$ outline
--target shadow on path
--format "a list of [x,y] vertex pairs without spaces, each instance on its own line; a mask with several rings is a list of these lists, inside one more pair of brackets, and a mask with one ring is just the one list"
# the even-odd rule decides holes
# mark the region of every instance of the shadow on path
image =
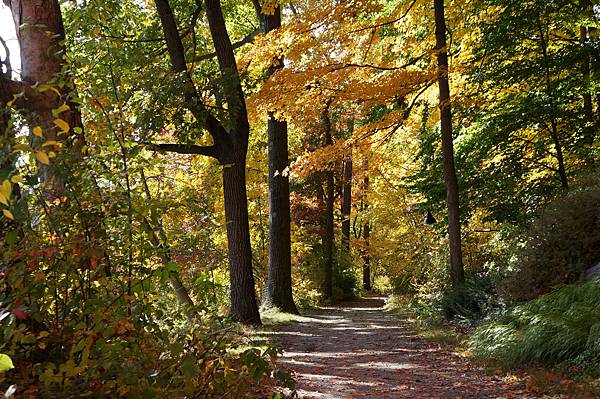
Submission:
[[469,365],[447,350],[425,341],[415,335],[406,321],[396,316],[383,312],[383,298],[365,298],[357,301],[344,303],[337,307],[321,308],[306,315],[299,322],[265,329],[264,333],[274,337],[274,341],[285,350],[279,362],[284,367],[295,371],[300,398],[329,399],[343,399],[432,398],[531,398],[519,384],[505,382],[499,377],[482,375],[471,369]]

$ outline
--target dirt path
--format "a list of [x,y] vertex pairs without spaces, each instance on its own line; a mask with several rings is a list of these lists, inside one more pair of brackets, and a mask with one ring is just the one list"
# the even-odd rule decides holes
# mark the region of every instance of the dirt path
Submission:
[[414,335],[407,322],[382,310],[383,302],[382,298],[369,298],[332,308],[325,308],[314,311],[302,318],[301,322],[271,328],[268,333],[275,336],[275,341],[285,350],[279,364],[295,371],[300,398],[328,399],[445,398],[530,398],[518,383],[509,383],[498,377],[483,375],[474,370],[457,356]]

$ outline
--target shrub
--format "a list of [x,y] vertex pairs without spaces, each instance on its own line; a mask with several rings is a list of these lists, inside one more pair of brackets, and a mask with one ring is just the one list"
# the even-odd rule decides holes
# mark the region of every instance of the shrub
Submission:
[[565,365],[576,365],[586,372],[595,376],[600,376],[600,307],[597,302],[600,295],[600,279],[581,285],[570,285],[525,304],[517,306],[507,313],[497,321],[484,324],[477,329],[471,337],[470,346],[475,355],[482,357],[493,359],[505,366],[511,366],[535,362],[551,366],[563,363]]
[[600,179],[596,177],[588,177],[580,182],[570,191],[552,202],[540,212],[538,219],[532,224],[527,235],[527,245],[518,252],[518,270],[503,285],[503,289],[512,298],[517,301],[529,300],[549,291],[558,286],[578,280],[585,268],[595,265],[600,259],[600,191]]
[[[332,274],[333,295],[332,299],[334,302],[339,301],[355,299],[359,291],[358,280],[356,272],[357,268],[355,260],[352,255],[345,250],[340,250],[340,248],[335,245],[334,250]],[[320,278],[324,281],[324,273],[322,273]],[[323,259],[322,257],[318,263],[322,265]],[[320,269],[323,270],[321,266]]]
[[489,275],[481,274],[468,274],[464,286],[456,288],[449,287],[444,290],[442,296],[438,302],[438,306],[442,315],[445,319],[457,321],[463,324],[471,325],[475,324],[486,316],[503,308],[503,305],[497,293],[493,280]]

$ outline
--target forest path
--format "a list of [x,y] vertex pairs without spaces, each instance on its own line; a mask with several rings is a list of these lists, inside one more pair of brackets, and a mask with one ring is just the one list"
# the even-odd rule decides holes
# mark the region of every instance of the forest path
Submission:
[[343,303],[335,307],[320,308],[301,317],[301,321],[267,328],[265,333],[272,335],[275,342],[283,348],[284,352],[278,363],[284,368],[294,370],[300,398],[323,399],[453,398],[532,398],[520,383],[504,381],[501,377],[485,375],[476,371],[462,359],[447,349],[426,341],[415,335],[407,321],[397,316],[383,312],[383,298],[363,298],[357,301]]

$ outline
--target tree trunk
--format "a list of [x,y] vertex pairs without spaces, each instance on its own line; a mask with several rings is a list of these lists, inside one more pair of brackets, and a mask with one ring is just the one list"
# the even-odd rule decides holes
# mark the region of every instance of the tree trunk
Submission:
[[364,162],[366,176],[363,178],[363,185],[362,202],[361,206],[363,214],[364,225],[363,230],[363,236],[365,248],[362,251],[361,255],[363,262],[363,288],[367,291],[371,291],[372,288],[371,283],[370,256],[369,250],[370,230],[370,222],[364,215],[368,209],[368,193],[370,186],[370,182],[368,172],[368,161],[366,158]]
[[[149,240],[153,247],[159,251],[159,256],[163,262],[163,266],[167,267],[169,263],[173,262],[171,250],[167,240],[167,236],[162,224],[162,221],[157,213],[155,208],[150,208],[150,216],[152,225],[144,218],[144,225],[149,237]],[[183,307],[187,308],[188,319],[192,319],[197,315],[194,309],[194,303],[187,290],[183,284],[177,271],[170,271],[169,280],[178,301]],[[141,180],[147,200],[151,202],[152,198],[145,174],[143,169],[141,169]]]
[[[324,266],[324,294],[326,299],[332,299],[333,295],[333,256],[334,234],[334,172],[331,168],[325,172],[326,188],[326,221],[325,232],[323,236]],[[333,144],[331,121],[329,115],[329,102],[322,114],[322,122],[325,139],[325,146],[329,146]]]
[[[291,257],[291,229],[288,166],[288,131],[286,122],[276,120],[273,113],[269,111],[268,118],[268,162],[269,184],[269,252],[267,284],[265,288],[263,301],[268,306],[274,306],[284,312],[298,314],[297,308],[294,302],[292,292]],[[255,0],[255,6],[261,22],[261,29],[265,34],[281,26],[281,12],[278,6],[273,15],[263,14],[259,4]],[[274,60],[275,64],[268,69],[265,74],[267,79],[283,67],[283,58]]]
[[[584,142],[588,145],[592,145],[595,137],[595,130],[593,124],[593,107],[591,90],[590,85],[590,70],[591,56],[587,51],[589,33],[587,26],[580,26],[580,40],[581,46],[584,52],[584,55],[582,59],[582,66],[581,70],[584,84],[583,102],[585,119],[584,136]],[[584,12],[588,10],[590,6],[589,0],[580,0],[579,3]]]
[[171,144],[164,144],[152,146],[157,150],[206,155],[216,158],[223,166],[223,184],[225,213],[227,230],[230,283],[231,316],[233,320],[252,325],[261,325],[256,298],[252,261],[246,188],[246,158],[250,131],[244,95],[231,42],[228,34],[219,0],[205,0],[205,5],[207,18],[212,39],[222,78],[227,79],[229,83],[224,95],[227,102],[229,119],[232,125],[229,131],[211,114],[200,98],[186,64],[184,47],[179,36],[176,22],[168,0],[155,0],[174,72],[183,74],[185,78],[184,91],[186,105],[198,122],[204,124],[214,140],[214,146],[202,146]]
[[365,241],[365,249],[362,256],[363,262],[363,288],[367,291],[371,291],[372,288],[371,285],[370,256],[369,251],[370,227],[370,223],[366,220],[364,227],[363,237]]
[[[546,86],[546,93],[549,100],[549,106],[552,111],[555,111],[555,102],[550,64],[548,53],[548,46],[549,40],[548,36],[544,33],[546,29],[542,25],[541,17],[538,17],[538,26],[540,37],[540,47],[544,61]],[[561,142],[560,139],[558,129],[558,122],[554,112],[551,112],[551,127],[550,134],[556,153],[555,157],[558,163],[558,176],[562,186],[564,189],[568,189],[568,181]]]
[[256,298],[255,285],[252,267],[252,254],[249,230],[249,223],[247,203],[245,167],[246,150],[238,150],[236,159],[223,167],[223,182],[225,213],[227,230],[230,282],[231,318],[236,321],[251,325],[261,325]]
[[343,191],[341,212],[342,216],[342,246],[346,251],[350,252],[350,222],[352,198],[352,154],[351,154],[344,160],[343,177],[344,184],[343,185]]
[[464,284],[464,273],[462,255],[459,204],[459,190],[454,161],[451,105],[450,101],[449,70],[446,37],[446,28],[444,10],[444,0],[434,0],[435,33],[436,37],[436,48],[438,67],[439,101],[441,128],[444,175],[447,193],[448,227],[450,246],[450,272],[453,286],[457,287]]
[[324,256],[324,294],[326,299],[331,299],[333,295],[333,281],[332,277],[333,273],[333,256],[334,234],[334,172],[330,170],[326,172],[326,227],[323,240]]
[[[17,91],[25,90],[27,99],[16,104],[25,108],[33,114],[31,126],[41,126],[43,130],[44,140],[53,140],[68,143],[61,152],[63,156],[74,150],[80,151],[83,144],[83,136],[74,132],[74,127],[82,128],[81,116],[76,107],[68,100],[70,93],[58,85],[62,79],[70,79],[60,76],[64,64],[63,55],[65,50],[61,42],[65,38],[65,34],[59,2],[55,0],[3,0],[11,10],[20,48],[22,85]],[[50,201],[65,196],[64,183],[57,172],[55,165],[59,163],[57,158],[49,165],[39,164],[40,176],[45,197]],[[29,87],[35,84],[42,85],[49,84],[54,85],[61,93],[70,109],[58,116],[69,124],[71,134],[63,134],[53,122],[57,118],[51,113],[65,101],[52,90],[41,92]],[[74,156],[80,157],[80,153]]]

